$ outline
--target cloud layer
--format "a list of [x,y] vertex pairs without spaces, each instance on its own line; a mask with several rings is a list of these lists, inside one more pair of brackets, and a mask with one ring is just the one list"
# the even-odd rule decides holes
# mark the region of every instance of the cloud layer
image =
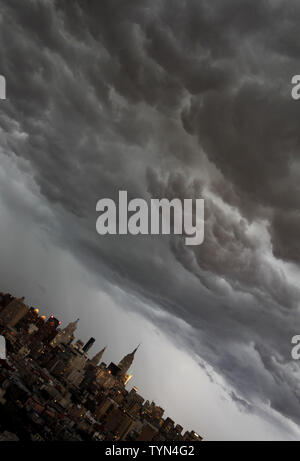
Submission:
[[[44,0],[0,0],[0,59],[0,69],[7,79],[8,101],[0,105],[1,152],[17,160],[19,169],[34,179],[35,193],[44,199],[45,211],[32,218],[50,234],[58,246],[68,249],[91,272],[130,293],[149,306],[142,313],[175,339],[199,361],[199,371],[204,360],[225,381],[230,398],[244,411],[267,418],[259,409],[264,405],[281,417],[299,425],[299,366],[290,360],[291,337],[300,331],[299,302],[299,189],[300,105],[290,98],[290,77],[298,72],[299,55],[297,35],[300,7],[297,1],[221,1],[143,0],[127,2],[119,0],[56,2]],[[206,201],[206,239],[202,247],[186,247],[183,240],[172,237],[110,237],[100,239],[95,230],[97,199],[105,197],[116,198],[120,189],[128,190],[130,197],[204,197]],[[157,309],[169,314],[166,322],[152,314]],[[180,329],[169,318],[185,322],[189,329]]]

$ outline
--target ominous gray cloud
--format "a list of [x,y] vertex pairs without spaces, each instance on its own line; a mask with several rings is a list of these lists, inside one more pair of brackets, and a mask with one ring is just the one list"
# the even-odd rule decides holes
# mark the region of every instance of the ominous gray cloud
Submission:
[[[149,307],[142,309],[137,301],[132,307],[164,331],[199,362],[199,374],[204,368],[213,381],[221,375],[228,395],[241,410],[271,423],[287,438],[286,424],[300,423],[299,365],[290,361],[291,336],[300,331],[299,310],[300,293],[296,282],[299,276],[299,189],[300,105],[290,98],[290,77],[299,72],[298,26],[300,18],[300,5],[296,0],[256,1],[142,0],[84,0],[56,2],[44,0],[0,0],[0,70],[7,78],[8,100],[0,104],[1,151],[15,161],[23,175],[32,177],[33,193],[44,203],[35,213],[29,199],[27,217],[45,230],[58,247],[68,250],[93,274],[93,280],[119,287]],[[121,189],[128,189],[130,197],[204,197],[206,201],[206,235],[204,245],[196,248],[186,247],[181,239],[165,237],[99,237],[95,230],[95,206],[98,199],[104,197],[116,198]],[[2,200],[14,207],[17,199],[12,189],[3,186]],[[213,369],[213,374],[200,364],[202,360]],[[166,313],[166,317],[156,315],[157,310]],[[178,329],[181,321],[189,327]],[[26,221],[20,212],[20,225]]]

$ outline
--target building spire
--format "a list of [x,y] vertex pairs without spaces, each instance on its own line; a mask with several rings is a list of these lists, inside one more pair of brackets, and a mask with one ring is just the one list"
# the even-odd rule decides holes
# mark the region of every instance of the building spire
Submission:
[[118,367],[121,369],[122,373],[126,374],[132,364],[136,353],[140,346],[140,343],[134,350],[134,351],[127,355],[119,362]]
[[92,358],[89,362],[90,365],[98,366],[98,365],[100,362],[104,353],[107,348],[107,346],[105,346],[101,351]]
[[135,354],[141,345],[141,343],[138,344],[138,345],[132,353],[134,356]]

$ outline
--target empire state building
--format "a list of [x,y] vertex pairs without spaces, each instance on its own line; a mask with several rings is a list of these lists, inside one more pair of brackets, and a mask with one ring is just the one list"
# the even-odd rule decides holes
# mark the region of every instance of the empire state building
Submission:
[[136,349],[132,352],[124,357],[119,363],[118,366],[121,370],[123,374],[126,374],[131,366],[133,362],[135,355],[135,354],[138,349],[140,345],[138,345]]

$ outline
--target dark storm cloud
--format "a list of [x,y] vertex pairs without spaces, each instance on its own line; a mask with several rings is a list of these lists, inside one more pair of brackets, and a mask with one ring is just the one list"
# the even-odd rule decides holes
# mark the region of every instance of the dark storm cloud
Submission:
[[[247,410],[260,399],[299,424],[299,389],[295,386],[299,366],[290,363],[290,339],[300,326],[297,314],[300,295],[277,259],[299,262],[299,179],[300,105],[290,99],[290,76],[298,72],[297,22],[300,16],[300,8],[296,1],[151,1],[143,0],[127,2],[114,0],[67,2],[0,0],[0,70],[7,76],[9,99],[0,109],[1,147],[29,161],[36,183],[56,214],[61,230],[60,241],[96,273],[100,272],[112,281],[183,320],[192,327],[192,334],[182,333],[182,342],[214,367],[236,391],[229,392],[232,399]],[[206,197],[206,240],[203,246],[193,249],[185,247],[180,239],[100,238],[95,233],[95,204],[100,197],[117,197],[118,189],[127,189],[131,197]],[[161,321],[160,326],[176,337],[173,324]]]

